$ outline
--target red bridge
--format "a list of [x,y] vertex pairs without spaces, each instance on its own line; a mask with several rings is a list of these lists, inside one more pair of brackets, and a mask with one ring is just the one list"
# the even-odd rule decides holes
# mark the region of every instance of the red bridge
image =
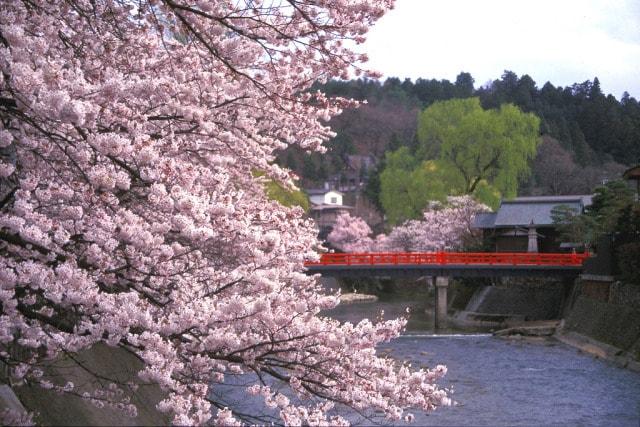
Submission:
[[335,253],[323,254],[318,262],[305,262],[308,274],[319,274],[330,276],[391,276],[395,277],[410,276],[419,277],[423,276],[432,277],[435,290],[435,329],[443,328],[446,324],[447,316],[447,292],[449,277],[501,277],[505,276],[562,277],[569,279],[582,273],[583,265],[589,254],[543,253],[466,253],[444,252],[428,252],[426,253]]
[[582,270],[584,261],[590,254],[562,253],[467,253],[445,252],[428,252],[422,253],[410,252],[408,253],[330,253],[322,255],[319,261],[304,263],[309,273],[337,276],[429,276],[488,277],[511,276],[577,276]]

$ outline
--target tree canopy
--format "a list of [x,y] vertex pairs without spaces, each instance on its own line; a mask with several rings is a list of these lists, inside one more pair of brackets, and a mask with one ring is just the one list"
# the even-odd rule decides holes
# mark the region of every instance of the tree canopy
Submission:
[[[625,212],[634,205],[635,199],[634,193],[624,181],[617,180],[609,182],[596,188],[591,205],[587,206],[584,213],[574,211],[565,206],[558,206],[552,213],[553,220],[557,225],[563,239],[571,242],[584,244],[588,246],[596,245],[600,237],[607,234],[614,234],[618,228],[624,229],[625,224],[621,219],[625,217]],[[622,239],[628,237],[623,235]]]
[[414,154],[405,146],[386,156],[385,168],[380,175],[380,201],[391,223],[398,223],[411,218],[417,218],[428,200],[443,200],[449,195],[472,195],[486,204],[495,206],[501,197],[514,197],[520,181],[527,177],[529,170],[529,162],[535,156],[539,140],[539,119],[533,114],[521,112],[517,107],[508,104],[494,110],[483,110],[478,97],[435,102],[419,114],[417,131],[418,145]]
[[516,195],[519,181],[529,174],[529,162],[535,155],[539,140],[539,119],[533,114],[523,113],[515,106],[505,103],[498,109],[486,110],[482,108],[478,97],[436,102],[421,113],[418,119],[418,139],[420,143],[417,154],[419,158],[439,160],[445,168],[453,170],[456,177],[452,177],[456,186],[460,180],[464,184],[455,190],[464,194],[475,194],[479,184],[483,181],[498,190],[504,197],[512,197]]
[[[501,76],[474,89],[474,79],[469,73],[461,72],[454,81],[420,78],[415,80],[390,78],[384,81],[372,79],[334,80],[315,86],[335,95],[348,96],[367,101],[366,105],[346,111],[330,122],[337,135],[333,144],[340,144],[341,137],[346,136],[355,150],[354,154],[375,156],[379,165],[366,173],[367,197],[381,208],[379,178],[384,168],[385,152],[397,150],[402,145],[414,151],[417,145],[418,112],[437,102],[459,98],[478,97],[484,109],[496,109],[505,104],[513,104],[525,112],[534,114],[540,118],[540,131],[543,137],[557,141],[560,148],[543,152],[540,160],[532,164],[532,176],[519,188],[520,195],[559,194],[582,194],[591,192],[601,182],[618,178],[621,171],[640,160],[640,105],[637,99],[627,93],[618,98],[602,93],[597,77],[591,81],[579,82],[566,87],[556,86],[550,82],[538,84],[527,74],[519,76],[507,70]],[[288,162],[310,187],[339,173],[336,169],[342,165],[340,149],[336,148],[315,159],[315,168],[308,177],[303,171],[304,159],[298,154],[293,162]],[[547,176],[568,177],[560,183],[548,181]],[[325,174],[317,173],[322,163]],[[543,161],[551,156],[551,163]],[[567,164],[560,157],[571,160]]]
[[[293,176],[274,162],[277,152],[293,145],[304,151],[318,151],[333,134],[325,122],[354,103],[310,91],[312,82],[366,73],[360,66],[365,57],[349,48],[363,41],[368,28],[392,6],[393,0],[311,1],[159,0],[155,1],[4,0],[0,14],[0,361],[11,385],[29,384],[135,414],[137,409],[129,399],[139,384],[158,384],[165,394],[156,408],[171,415],[176,425],[224,425],[281,423],[286,425],[347,424],[347,420],[330,410],[337,403],[364,413],[400,420],[409,406],[428,411],[451,401],[436,383],[447,368],[416,369],[376,354],[375,345],[398,336],[406,323],[404,319],[341,324],[319,313],[336,305],[339,300],[304,272],[304,259],[316,259],[318,242],[314,225],[299,207],[289,208],[269,199],[263,181],[252,174],[256,170],[289,189]],[[125,383],[107,375],[83,384],[65,383],[42,367],[63,354],[76,362],[78,353],[97,344],[118,347],[137,356],[141,363],[135,379]],[[251,413],[234,411],[234,402],[218,388],[238,376],[250,383],[241,391],[265,404]]]
[[[619,275],[626,282],[640,285],[640,219],[640,204],[634,192],[625,181],[618,180],[609,182],[596,188],[591,205],[587,206],[584,213],[576,212],[567,206],[559,206],[552,211],[552,216],[561,236],[564,240],[600,250],[598,244],[611,244],[615,255],[614,273]],[[607,239],[600,239],[605,235],[610,237],[611,242]]]
[[276,180],[265,177],[265,173],[260,171],[254,171],[253,176],[262,180],[268,198],[277,202],[286,207],[300,206],[305,212],[308,212],[310,205],[307,195],[302,191],[296,188],[287,188],[281,183]]

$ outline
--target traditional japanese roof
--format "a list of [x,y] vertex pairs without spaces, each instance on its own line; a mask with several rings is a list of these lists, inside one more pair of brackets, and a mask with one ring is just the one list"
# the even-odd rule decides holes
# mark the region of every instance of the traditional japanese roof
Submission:
[[623,174],[623,178],[629,180],[640,180],[640,165],[638,165],[626,170]]
[[557,207],[563,205],[573,209],[578,213],[582,213],[585,207],[592,203],[592,196],[588,195],[576,195],[574,196],[553,196],[521,197],[510,200],[503,200],[500,207],[496,213],[488,213],[478,214],[474,220],[473,227],[482,229],[491,228],[526,227],[533,225],[537,227],[553,226],[553,220],[551,214],[552,210]]
[[559,202],[574,202],[579,201],[585,206],[591,205],[592,201],[593,195],[561,195],[559,196],[532,196],[518,197],[511,199],[506,200],[502,200],[501,204],[508,203],[553,203],[562,204]]
[[498,213],[477,213],[473,221],[472,227],[480,229],[490,228],[494,228],[495,224],[495,219]]

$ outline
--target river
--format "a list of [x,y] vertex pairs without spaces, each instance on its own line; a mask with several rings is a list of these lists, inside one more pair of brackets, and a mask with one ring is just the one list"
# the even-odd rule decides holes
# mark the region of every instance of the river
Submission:
[[420,425],[528,426],[537,425],[588,426],[639,426],[640,374],[618,368],[611,364],[588,356],[560,343],[544,342],[509,341],[486,335],[453,335],[435,336],[427,334],[407,334],[389,344],[388,348],[395,357],[412,361],[413,366],[434,366],[440,363],[446,364],[449,371],[441,385],[454,388],[453,398],[458,402],[457,406],[442,408],[430,414],[416,413],[415,424]]
[[449,371],[441,385],[454,390],[452,397],[458,404],[427,414],[416,412],[414,425],[471,426],[640,426],[640,373],[619,368],[611,363],[593,357],[552,339],[518,340],[497,338],[489,334],[471,334],[453,330],[437,335],[433,334],[431,317],[424,314],[424,303],[416,299],[345,305],[338,306],[330,315],[343,321],[356,321],[363,317],[375,318],[382,309],[386,318],[403,313],[408,305],[413,308],[407,334],[381,347],[381,351],[389,354],[398,359],[411,361],[412,365],[432,367],[438,364],[446,364]]
[[[619,368],[609,362],[597,359],[552,339],[524,340],[508,340],[494,337],[486,333],[463,333],[453,330],[437,335],[432,334],[433,323],[430,316],[425,314],[425,295],[416,298],[406,299],[393,299],[377,303],[343,304],[326,314],[343,321],[355,322],[364,317],[378,318],[382,310],[385,318],[401,315],[408,305],[412,310],[408,330],[404,335],[380,347],[379,351],[398,359],[410,361],[414,367],[432,367],[438,364],[447,364],[448,373],[440,385],[454,390],[452,397],[458,404],[443,408],[429,414],[414,412],[415,420],[411,425],[426,426],[640,426],[640,373]],[[262,406],[255,398],[247,397],[242,390],[256,378],[244,376],[226,388],[218,388],[218,398],[232,402],[236,410],[251,412]],[[371,425],[371,421],[340,411],[354,424]],[[273,421],[278,422],[277,413],[271,413]]]

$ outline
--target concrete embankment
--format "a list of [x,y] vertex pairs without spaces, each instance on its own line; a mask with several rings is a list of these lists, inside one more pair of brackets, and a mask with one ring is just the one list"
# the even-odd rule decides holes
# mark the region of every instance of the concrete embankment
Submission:
[[555,337],[559,340],[594,356],[609,360],[620,366],[635,370],[640,372],[640,308],[600,301],[579,295],[570,309],[562,327],[556,333]]
[[638,372],[640,372],[640,363],[636,357],[632,353],[596,340],[584,335],[575,332],[564,330],[559,330],[553,337],[563,343],[599,358],[610,361],[619,366],[625,368]]
[[[640,372],[640,363],[632,351],[626,351],[622,349],[579,333],[565,329],[565,321],[552,321],[548,322],[527,322],[521,325],[499,330],[493,333],[496,336],[507,339],[537,339],[544,338],[557,340],[563,343],[595,357],[610,361],[618,366]],[[636,342],[635,346],[639,345],[640,342]]]
[[526,279],[510,280],[504,279],[495,286],[483,286],[477,289],[466,305],[463,310],[458,310],[450,320],[451,325],[465,329],[472,329],[483,328],[487,330],[505,329],[519,325],[523,325],[525,321],[545,321],[557,319],[561,311],[564,298],[564,286],[557,280]]
[[577,280],[571,298],[564,298],[564,307],[557,307],[562,301],[555,295],[556,300],[550,305],[560,308],[558,315],[565,318],[561,321],[527,321],[532,313],[541,314],[536,307],[539,302],[532,298],[529,303],[530,307],[519,298],[515,298],[515,303],[511,305],[511,297],[534,292],[519,290],[484,290],[476,293],[483,296],[482,301],[472,300],[474,304],[472,308],[480,312],[459,312],[455,317],[472,323],[491,324],[501,328],[495,335],[507,338],[542,337],[552,337],[564,343],[596,357],[608,360],[619,366],[640,372],[640,286],[635,286],[616,283],[604,300],[583,294],[581,283]]
[[564,288],[561,282],[554,280],[529,279],[509,280],[503,279],[502,283],[492,286],[482,286],[473,294],[465,308],[461,313],[469,313],[468,317],[464,315],[455,316],[462,322],[466,320],[473,321],[489,322],[485,326],[505,327],[505,322],[509,321],[540,320],[556,320],[561,311],[564,298]]

